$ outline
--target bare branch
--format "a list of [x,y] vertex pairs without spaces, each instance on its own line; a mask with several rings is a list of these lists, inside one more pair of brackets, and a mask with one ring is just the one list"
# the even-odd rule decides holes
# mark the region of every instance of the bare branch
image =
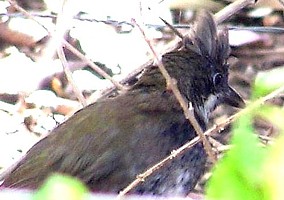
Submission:
[[219,24],[231,17],[231,16],[247,6],[255,4],[257,0],[238,0],[230,4],[220,11],[214,15],[215,19],[217,24]]

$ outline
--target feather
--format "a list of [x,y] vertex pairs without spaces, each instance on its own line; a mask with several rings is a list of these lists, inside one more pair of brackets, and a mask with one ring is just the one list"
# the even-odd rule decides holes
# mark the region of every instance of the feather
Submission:
[[210,60],[214,60],[214,62],[222,64],[228,57],[230,52],[230,48],[228,42],[228,34],[226,30],[221,31],[217,33],[217,26],[214,20],[214,16],[210,13],[204,10],[202,10],[197,16],[196,20],[188,35],[184,37],[184,48],[194,52]]

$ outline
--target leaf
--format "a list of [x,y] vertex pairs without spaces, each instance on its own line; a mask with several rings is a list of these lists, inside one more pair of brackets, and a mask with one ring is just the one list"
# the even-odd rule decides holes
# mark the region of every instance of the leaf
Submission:
[[265,106],[257,111],[257,114],[274,124],[280,131],[281,135],[276,141],[269,149],[269,153],[266,157],[263,170],[264,178],[264,189],[266,199],[271,200],[282,200],[284,196],[284,192],[283,188],[284,182],[284,144],[284,125],[283,121],[284,117],[284,110],[278,107],[274,106]]
[[60,200],[64,199],[73,200],[81,200],[86,199],[86,197],[88,190],[85,185],[78,180],[74,178],[64,175],[55,174],[55,175],[50,176],[40,189],[34,194],[33,199],[34,200]]
[[284,183],[284,152],[284,135],[282,135],[276,142],[272,147],[268,156],[265,163],[263,172],[264,174],[264,183],[265,193],[266,199],[271,200],[282,200],[284,196],[284,191],[283,187]]
[[280,132],[284,133],[284,125],[283,121],[284,117],[284,110],[280,108],[277,106],[267,105],[263,105],[261,108],[261,109],[256,110],[256,114],[265,119],[269,121],[279,128],[280,130]]
[[248,113],[245,115],[241,116],[235,124],[233,128],[232,149],[229,150],[225,156],[216,167],[210,180],[209,181],[207,189],[207,199],[228,199],[232,200],[247,199],[263,199],[263,195],[261,183],[262,175],[259,171],[261,168],[265,154],[265,149],[261,148],[257,137],[254,133],[252,125],[252,113]]

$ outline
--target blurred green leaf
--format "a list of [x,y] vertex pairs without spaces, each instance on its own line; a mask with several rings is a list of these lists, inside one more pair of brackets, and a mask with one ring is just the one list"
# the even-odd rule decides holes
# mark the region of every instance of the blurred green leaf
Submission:
[[265,149],[261,148],[257,137],[254,133],[252,125],[252,114],[248,113],[247,115],[244,115],[239,118],[234,125],[233,130],[233,134],[232,143],[233,147],[229,150],[225,156],[216,167],[210,180],[209,181],[207,189],[207,199],[212,199],[216,200],[225,199],[235,200],[244,199],[263,199],[263,195],[261,183],[262,178],[262,174],[256,169],[260,169],[262,165],[265,155]]
[[[262,148],[252,126],[253,119],[256,115],[271,122],[284,134],[284,110],[276,106],[264,105],[260,107],[249,106],[245,109],[244,114],[234,123],[232,141],[232,147],[216,167],[211,178],[208,183],[207,188],[207,199],[228,199],[232,200],[247,199],[252,199],[279,200],[284,198],[284,192],[283,188],[284,182],[284,136],[281,136],[273,146],[269,148]],[[284,67],[268,71],[259,73],[256,78],[252,93],[252,101],[270,93],[284,85]]]
[[284,188],[283,190],[284,182],[284,151],[284,135],[282,134],[280,138],[277,139],[275,144],[273,144],[267,157],[265,161],[263,173],[264,175],[264,188],[265,196],[267,200],[282,200],[284,197]]
[[269,153],[266,158],[264,164],[263,172],[264,176],[264,187],[265,199],[272,200],[279,200],[284,198],[284,192],[283,188],[284,182],[284,143],[284,125],[283,121],[284,117],[284,110],[276,106],[267,105],[260,108],[262,109],[257,110],[257,114],[261,117],[271,122],[278,129],[281,134],[280,138],[277,138],[275,143],[269,149]]
[[86,199],[86,195],[88,195],[88,190],[85,185],[78,180],[76,178],[64,175],[55,174],[55,175],[50,176],[39,190],[34,194],[33,199],[34,200],[60,200],[64,199],[69,200],[81,200]]
[[279,129],[280,129],[280,132],[284,133],[284,110],[280,108],[277,106],[267,105],[263,105],[261,108],[256,111],[256,114],[265,119],[266,120],[270,121],[273,124]]

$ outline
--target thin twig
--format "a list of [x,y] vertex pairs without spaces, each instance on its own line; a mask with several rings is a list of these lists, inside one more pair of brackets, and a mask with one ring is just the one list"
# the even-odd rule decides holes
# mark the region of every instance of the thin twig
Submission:
[[[131,190],[131,189],[135,187],[142,181],[158,169],[163,166],[169,162],[175,157],[182,154],[199,142],[201,141],[200,137],[198,136],[193,139],[177,149],[172,151],[170,155],[144,172],[138,175],[136,179],[123,190],[117,197],[121,197]],[[282,86],[269,94],[257,100],[252,103],[246,108],[233,115],[229,117],[225,120],[215,125],[209,129],[203,135],[210,136],[218,132],[222,129],[223,129],[233,121],[237,118],[238,118],[242,115],[244,115],[254,109],[262,105],[267,101],[273,98],[274,98],[284,92],[284,86]]]
[[[168,163],[174,158],[179,155],[181,155],[187,150],[191,148],[199,142],[202,140],[199,138],[201,137],[197,136],[177,149],[172,151],[171,154],[156,164],[149,168],[144,172],[138,175],[136,179],[132,182],[125,188],[119,193],[118,197],[121,197],[127,193],[132,189],[135,187],[146,178],[152,174],[154,172],[163,166]],[[225,127],[233,121],[238,114],[239,113],[236,114],[231,116],[221,123],[217,125],[215,125],[204,133],[204,135],[208,136],[219,131],[221,129]]]
[[63,40],[63,45],[68,49],[75,55],[82,60],[92,67],[95,71],[105,78],[111,81],[115,86],[116,87],[120,90],[126,90],[127,88],[116,81],[109,75],[103,70],[95,64],[90,60],[85,57],[85,55],[84,55],[75,48],[65,40]]
[[258,0],[238,0],[230,4],[214,15],[216,23],[219,24],[221,23],[232,16],[232,15],[236,13],[240,10],[250,5],[254,5],[257,1]]
[[57,54],[62,64],[63,69],[67,79],[70,84],[71,84],[73,91],[82,105],[85,106],[87,105],[86,99],[84,97],[82,93],[75,83],[73,78],[72,73],[68,67],[68,63],[65,56],[63,49],[62,42],[60,42],[64,36],[69,26],[65,25],[66,21],[69,21],[72,16],[69,14],[65,14],[64,10],[66,7],[66,1],[68,0],[64,0],[62,4],[61,12],[59,12],[58,17],[56,23],[56,28],[54,34],[53,39],[57,48],[56,49]]
[[166,27],[168,27],[172,30],[170,31],[174,31],[172,32],[179,37],[179,38],[183,40],[184,38],[184,36],[172,25],[162,18],[160,16],[160,19],[165,23]]
[[191,102],[189,108],[188,105],[184,99],[177,86],[177,81],[169,75],[163,64],[159,58],[157,53],[154,49],[149,39],[147,38],[143,29],[134,20],[134,21],[133,21],[140,30],[143,35],[144,39],[147,43],[153,55],[157,65],[159,68],[162,74],[166,80],[167,86],[167,88],[171,90],[180,104],[182,108],[185,115],[186,119],[188,119],[190,123],[193,127],[194,129],[201,138],[205,149],[208,155],[210,160],[215,163],[217,159],[216,158],[213,152],[210,144],[205,136],[204,137],[203,131],[199,124],[194,115],[194,111]]
[[[253,4],[256,1],[252,0],[239,0],[233,3],[232,2],[233,6],[231,6],[231,4],[226,7],[225,8],[214,15],[214,19],[218,22],[216,23],[219,24],[226,20],[232,15],[241,9],[245,7],[244,6]],[[179,45],[180,40],[176,40],[173,42],[169,44],[161,53],[161,54],[175,50]],[[138,70],[146,68],[152,64],[148,64],[154,62],[153,59],[151,59],[149,60],[139,67],[137,68]],[[110,87],[105,90],[100,92],[100,94],[104,95],[104,96],[110,93],[115,90],[115,87]],[[121,82],[121,83],[125,83],[126,82],[133,77],[131,73],[130,75],[129,75],[122,81]],[[227,7],[229,6],[230,6],[228,10]],[[97,99],[98,99],[98,97],[94,98]],[[226,9],[225,10],[225,11],[222,10]]]
[[[171,90],[180,104],[183,110],[185,116],[189,121],[189,122],[194,128],[202,142],[207,153],[212,162],[216,162],[216,158],[212,149],[211,148],[210,144],[207,139],[203,133],[203,131],[196,119],[194,115],[193,108],[190,103],[190,107],[188,108],[187,104],[184,99],[179,90],[177,87],[177,83],[176,80],[171,77],[158,57],[158,55],[151,44],[149,39],[146,36],[144,31],[141,27],[141,26],[137,24],[135,20],[133,18],[133,23],[138,27],[149,47],[150,48],[155,60],[157,65],[159,68],[163,76],[166,80],[167,86],[167,88]],[[172,159],[183,151],[185,150],[182,145],[182,147],[177,150],[173,151],[170,156],[164,159],[160,162],[157,164],[151,167],[145,172],[137,176],[137,178],[129,185],[120,192],[118,197],[121,197],[127,193],[133,188],[150,175],[155,171],[161,167],[167,162]]]
[[[84,56],[84,55],[71,45],[65,40],[63,39],[61,45],[59,46],[62,46],[62,44],[82,60],[89,64],[95,71],[105,78],[111,81],[114,85],[114,86],[120,90],[124,90],[128,89],[115,80],[105,72],[91,61]],[[64,59],[65,57],[65,61],[61,61],[64,67],[63,68],[67,78],[69,82],[73,88],[73,90],[80,102],[84,105],[86,104],[86,100],[84,100],[83,96],[75,84],[73,80],[71,71],[68,69],[67,62],[65,56],[61,54],[56,47],[57,54],[58,53],[60,53],[60,58],[60,59]],[[17,4],[16,2],[12,0],[8,0],[11,5],[20,12],[24,15],[33,20],[37,22],[40,26],[44,27],[47,32],[51,35],[52,35],[50,31],[47,29],[39,22],[28,12]],[[58,31],[61,33],[54,34],[51,40],[54,40],[57,44],[55,45],[58,45],[58,41],[62,41],[58,38],[63,38],[64,35],[64,30],[59,29],[62,31]],[[62,12],[57,15],[57,28],[59,23],[63,23],[61,17],[62,19]],[[51,52],[47,55],[52,54]],[[114,89],[116,88],[112,88],[112,90]]]
[[64,72],[68,81],[71,85],[73,89],[74,92],[78,98],[78,99],[83,106],[83,107],[87,106],[87,102],[82,93],[75,83],[73,78],[72,73],[68,67],[68,63],[65,56],[62,46],[59,46],[57,50],[57,53],[63,67]]
[[[86,106],[87,104],[86,100],[79,89],[74,82],[73,78],[72,77],[72,72],[69,70],[67,61],[62,48],[62,44],[60,43],[58,47],[58,41],[60,41],[61,40],[57,38],[63,38],[65,31],[66,30],[62,30],[62,26],[61,26],[64,20],[62,20],[63,15],[62,12],[58,14],[57,19],[56,30],[52,38],[57,44],[56,43],[57,48],[56,50],[59,58],[62,64],[64,73],[65,73],[66,77],[71,85],[74,92],[79,100],[83,106]],[[43,25],[34,18],[31,14],[21,7],[13,0],[8,0],[11,5],[12,6],[20,12],[22,13],[30,19],[31,19],[36,22],[42,27],[50,34],[48,35],[52,35],[50,31]],[[64,2],[63,5],[61,6],[64,6]]]
[[[177,82],[171,78],[165,69],[158,57],[152,46],[140,26],[138,26],[142,33],[146,42],[147,42],[153,54],[159,68],[161,72],[165,78],[167,82],[167,86],[171,88],[174,94],[180,103],[186,117],[194,127],[197,123],[197,127],[194,128],[198,134],[198,136],[176,150],[172,151],[172,153],[167,157],[155,165],[146,170],[144,173],[138,175],[136,179],[125,188],[119,193],[118,198],[122,197],[146,178],[161,167],[178,155],[182,154],[186,150],[190,148],[196,144],[200,141],[207,143],[208,142],[205,136],[213,133],[214,132],[218,131],[226,125],[230,123],[237,116],[240,114],[238,113],[230,117],[222,124],[216,125],[214,126],[203,134],[202,130],[195,118],[192,112],[191,114],[190,111],[191,109],[188,110],[187,106],[182,96],[174,83]],[[218,22],[221,23],[225,18],[228,13],[233,13],[230,9],[229,12],[219,12],[215,18],[219,19]],[[236,4],[241,8],[243,8],[243,4]],[[211,147],[207,153],[212,151]],[[236,6],[234,10],[238,10]],[[214,161],[215,160],[215,156],[213,156]]]
[[[100,20],[93,18],[82,18],[79,16],[73,16],[72,20],[73,19],[81,21],[85,21],[99,23],[105,23],[103,24],[108,25],[119,28],[124,25],[126,26],[130,26],[132,27],[128,30],[117,30],[118,33],[127,33],[131,32],[134,27],[134,26],[131,22],[125,21],[120,21],[111,19],[107,20]],[[284,32],[284,28],[282,27],[268,26],[262,27],[264,26],[252,26],[248,27],[238,26],[233,26],[227,25],[229,26],[225,26],[230,30],[246,30],[255,32],[268,33],[273,33],[280,34]],[[148,24],[150,23],[145,24],[145,27],[150,28],[160,29],[165,28],[171,28],[175,33],[177,35],[180,37],[179,32],[176,32],[176,29],[190,29],[192,25],[188,24],[170,24],[167,22],[164,23],[167,25],[157,24]],[[57,15],[53,14],[48,15],[37,13],[28,13],[31,19],[35,20],[35,17],[42,18],[46,18],[57,19]],[[16,13],[0,13],[0,17],[3,16],[13,18],[22,17],[20,18],[27,17],[27,16],[22,13],[18,12]],[[166,21],[162,18],[159,18],[163,21]],[[228,16],[224,16],[225,19]],[[38,22],[41,26],[44,26]]]
[[21,7],[19,6],[15,0],[7,0],[10,4],[12,6],[17,10],[20,12],[29,19],[33,20],[35,22],[39,25],[49,33],[48,29],[41,23],[34,18],[31,14]]
[[[250,5],[256,2],[253,0],[239,0],[235,2],[226,7],[222,10],[220,12],[216,13],[214,17],[218,24],[229,18],[232,15],[247,5]],[[71,45],[65,41],[63,41],[64,45],[71,51],[81,59],[87,61],[89,65],[95,69],[98,73],[107,79],[108,79],[116,86],[114,87],[108,88],[104,91],[100,92],[102,94],[106,95],[110,93],[117,88],[121,90],[125,89],[121,84],[115,81],[109,76],[108,75],[103,73],[102,70],[93,63]],[[11,0],[7,0],[9,3],[19,11],[29,18],[34,20],[35,21],[43,27],[50,33],[41,23],[36,20],[35,19],[33,15],[28,12],[24,9],[17,5],[15,1]],[[168,52],[174,50],[172,49],[176,49],[177,43],[173,43],[173,44],[168,46],[162,53]],[[146,61],[144,65],[141,65],[144,67],[139,67],[139,69],[143,69],[145,67],[144,66],[148,66],[148,63],[152,63],[153,59]],[[133,77],[130,74],[129,78],[124,79],[122,82],[123,83],[127,82],[128,79]],[[122,23],[130,24],[127,22],[119,22],[119,24],[124,24]],[[53,16],[51,17],[55,17],[57,16]],[[98,22],[100,22],[99,19]],[[131,22],[130,25],[132,25]]]
[[[114,87],[108,88],[103,91],[99,92],[101,93],[99,94],[106,95],[110,93],[117,88],[121,90],[122,90],[126,89],[120,83],[112,79],[109,75],[105,73],[98,67],[92,62],[71,45],[65,41],[63,41],[63,44],[71,51],[81,59],[85,61],[101,75],[107,79],[108,79],[116,86]],[[230,9],[224,8],[223,10],[215,14],[215,18],[218,23],[218,24],[225,20],[230,16],[242,8],[246,5],[253,4],[251,3],[255,1],[249,0],[251,1],[245,0],[240,0],[233,3],[234,6],[229,5]],[[41,23],[36,20],[35,19],[33,15],[28,12],[24,9],[17,5],[15,1],[11,0],[6,0],[14,7],[20,12],[22,13],[29,18],[34,20],[35,21],[43,27],[44,27]],[[174,42],[166,48],[162,53],[168,52],[174,50],[177,46],[177,42]],[[153,59],[146,61],[142,66],[138,67],[139,70],[141,70],[148,66],[149,64],[153,62]],[[112,23],[133,25],[131,23],[127,22],[110,22],[106,21],[106,22],[102,21],[102,22],[112,24]],[[125,83],[126,82],[133,77],[131,73],[121,83]],[[49,31],[45,28],[49,33],[51,32]],[[138,72],[133,75],[140,73]],[[55,16],[50,16],[53,17],[57,17]],[[96,21],[100,22],[99,20]],[[225,9],[227,10],[223,11]]]

